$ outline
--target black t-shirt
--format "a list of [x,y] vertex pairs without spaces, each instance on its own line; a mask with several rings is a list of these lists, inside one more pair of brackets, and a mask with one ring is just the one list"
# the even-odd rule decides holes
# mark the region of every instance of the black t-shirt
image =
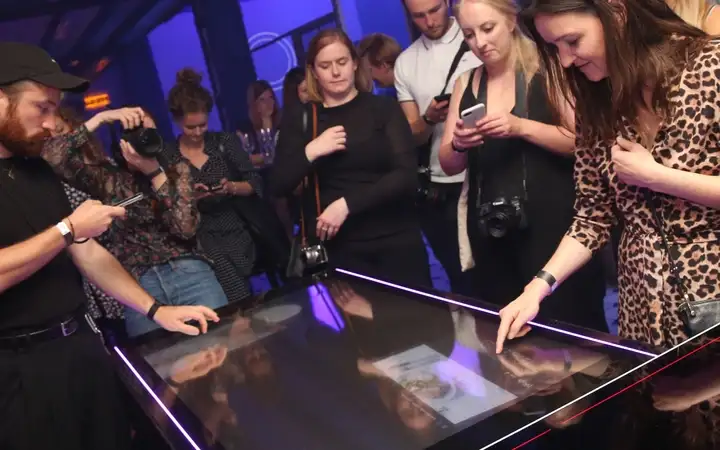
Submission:
[[[304,148],[311,139],[312,123],[309,106],[296,108],[285,112],[281,125],[274,167],[270,177],[271,191],[276,195],[288,195],[299,185],[304,177],[316,170],[320,188],[320,205],[323,210],[335,200],[345,197],[350,213],[334,240],[346,240],[361,241],[390,235],[419,227],[415,211],[414,203],[417,186],[417,158],[409,124],[396,100],[367,93],[360,93],[348,103],[334,107],[318,106],[318,136],[331,127],[342,125],[347,133],[346,149],[318,159],[312,165],[306,158]],[[307,128],[303,126],[305,110],[308,114]],[[311,219],[309,226],[315,225]]]
[[[8,247],[26,240],[53,226],[73,212],[60,181],[43,159],[8,158],[0,160],[0,209],[2,217],[0,221],[0,248]],[[67,251],[63,251],[42,268],[25,280],[0,293],[0,333],[16,330],[34,329],[58,323],[80,308],[86,300],[80,274]]]

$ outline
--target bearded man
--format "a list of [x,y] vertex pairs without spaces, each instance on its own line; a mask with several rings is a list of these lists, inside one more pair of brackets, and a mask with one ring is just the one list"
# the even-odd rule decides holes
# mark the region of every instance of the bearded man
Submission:
[[[146,315],[167,330],[196,334],[207,331],[207,320],[218,321],[217,315],[208,308],[200,306],[163,306],[154,301],[122,267],[119,262],[93,239],[107,230],[113,220],[124,216],[126,210],[88,200],[73,212],[60,182],[46,162],[39,157],[45,142],[55,128],[56,112],[63,91],[82,92],[88,87],[87,81],[62,72],[58,64],[40,48],[25,44],[0,42],[0,234],[0,448],[5,450],[64,449],[112,450],[128,448],[130,437],[114,374],[101,342],[86,319],[85,298],[81,274],[117,300]],[[199,329],[186,323],[191,320],[199,322]]]

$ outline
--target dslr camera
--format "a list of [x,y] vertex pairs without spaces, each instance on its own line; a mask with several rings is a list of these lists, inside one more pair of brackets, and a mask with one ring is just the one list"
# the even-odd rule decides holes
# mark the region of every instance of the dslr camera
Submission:
[[162,152],[164,144],[162,137],[156,129],[139,126],[131,129],[123,130],[121,138],[130,144],[135,150],[140,155],[147,158],[155,158]]
[[490,202],[480,205],[477,214],[477,226],[480,233],[483,237],[487,237],[500,238],[506,236],[511,230],[522,230],[528,228],[528,223],[524,199],[517,197],[506,198],[500,197]]

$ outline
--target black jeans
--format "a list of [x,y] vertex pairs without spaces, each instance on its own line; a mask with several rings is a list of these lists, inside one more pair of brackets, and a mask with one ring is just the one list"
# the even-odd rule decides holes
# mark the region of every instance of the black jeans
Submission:
[[459,254],[457,209],[459,197],[462,189],[462,183],[431,183],[431,190],[437,193],[437,200],[429,200],[420,206],[420,219],[423,232],[433,252],[445,270],[449,279],[452,292],[463,295],[471,296],[473,292],[470,272],[462,273],[461,268]]

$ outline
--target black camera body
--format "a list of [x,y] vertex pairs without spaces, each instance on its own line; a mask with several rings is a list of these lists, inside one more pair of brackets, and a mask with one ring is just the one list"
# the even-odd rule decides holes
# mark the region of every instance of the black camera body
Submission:
[[130,144],[135,150],[140,155],[147,158],[155,158],[162,152],[164,144],[162,137],[156,129],[152,128],[146,128],[141,126],[130,129],[123,130],[121,138]]
[[329,259],[328,256],[327,251],[323,245],[319,244],[315,245],[311,245],[301,248],[301,258],[305,266],[306,270],[311,271],[311,272],[316,270],[321,269],[327,265]]
[[500,197],[490,202],[480,205],[477,212],[477,228],[482,237],[487,237],[500,238],[506,236],[510,231],[517,230],[525,230],[528,226],[528,221],[525,206],[525,200],[519,197],[514,197],[508,198]]

